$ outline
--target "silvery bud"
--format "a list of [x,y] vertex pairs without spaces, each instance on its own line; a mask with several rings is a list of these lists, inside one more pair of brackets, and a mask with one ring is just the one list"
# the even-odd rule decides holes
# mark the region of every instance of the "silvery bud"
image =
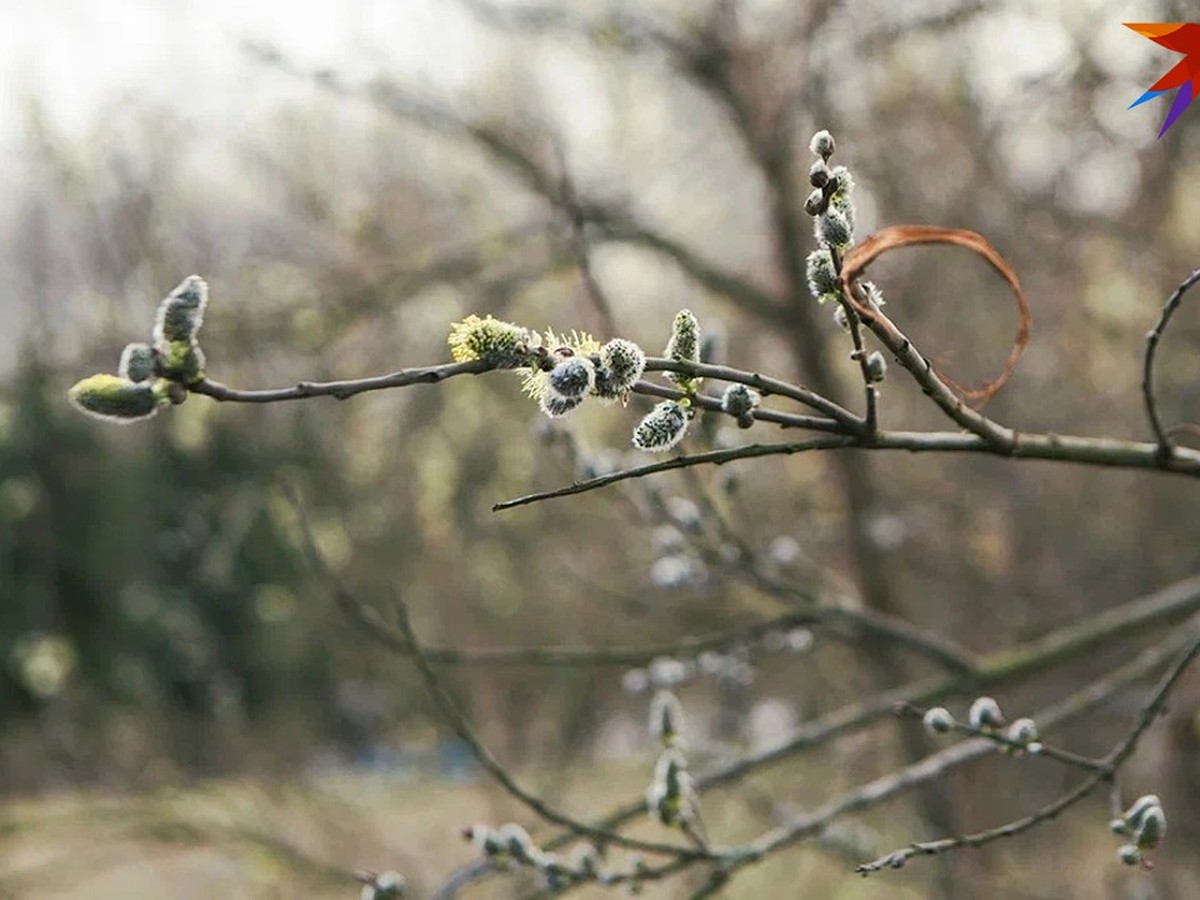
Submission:
[[823,303],[832,296],[836,296],[840,291],[837,272],[829,249],[823,247],[811,252],[808,256],[806,262],[806,275],[810,292],[814,298]]
[[954,718],[948,710],[943,707],[933,707],[926,711],[922,720],[925,728],[932,734],[938,735],[948,733],[952,730],[955,724]]
[[571,356],[556,365],[549,373],[548,382],[551,389],[565,399],[580,400],[594,386],[596,373],[594,364],[587,357]]
[[741,417],[751,413],[761,404],[761,395],[756,391],[743,384],[735,383],[727,386],[721,398],[721,405],[724,412],[735,417]]
[[853,234],[852,227],[848,218],[844,211],[834,206],[830,206],[816,219],[816,236],[820,243],[827,247],[842,249],[853,243]]
[[997,702],[992,697],[984,696],[976,699],[971,706],[968,715],[968,721],[973,729],[982,730],[998,727],[1004,725],[1004,719]]
[[664,452],[674,447],[686,434],[688,423],[687,411],[677,401],[663,401],[655,406],[641,421],[635,429],[633,436],[633,444],[636,448],[649,452]]
[[1006,734],[1010,740],[1026,745],[1037,741],[1038,735],[1037,725],[1033,719],[1025,717],[1015,720],[1009,727]]
[[198,276],[193,275],[187,278],[160,303],[153,332],[155,345],[177,341],[189,342],[196,338],[202,324],[203,316],[207,302],[207,284]]
[[642,376],[645,366],[645,353],[635,342],[618,338],[610,341],[602,347],[599,354],[600,365],[596,372],[594,391],[601,398],[610,400],[623,399]]
[[878,383],[883,381],[886,374],[887,364],[883,354],[879,351],[873,351],[867,356],[866,363],[866,371],[867,379],[872,383]]
[[836,147],[834,139],[831,133],[827,130],[823,129],[815,133],[810,142],[810,151],[815,155],[819,156],[826,161],[832,156],[835,151]]
[[1118,848],[1117,854],[1119,861],[1126,865],[1135,866],[1142,862],[1142,855],[1140,850],[1133,844],[1124,844]]

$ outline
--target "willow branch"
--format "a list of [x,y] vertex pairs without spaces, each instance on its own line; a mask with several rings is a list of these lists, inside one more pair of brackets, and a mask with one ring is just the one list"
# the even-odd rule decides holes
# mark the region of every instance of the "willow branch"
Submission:
[[549,499],[583,493],[626,480],[671,470],[703,465],[720,465],[738,460],[776,455],[790,455],[812,451],[857,448],[877,450],[904,450],[913,452],[980,453],[1008,458],[1031,459],[1122,469],[1147,469],[1200,478],[1200,452],[1181,448],[1165,463],[1160,461],[1158,445],[1105,438],[1062,436],[1055,434],[1019,434],[1011,446],[999,446],[971,433],[881,431],[868,438],[848,434],[784,443],[757,444],[680,456],[576,482],[566,486],[495,503],[492,511],[500,511]]
[[[1006,732],[979,728],[958,720],[953,720],[949,725],[949,730],[975,738],[987,739],[1001,749],[1052,760],[1068,766],[1090,772],[1100,771],[1105,767],[1103,762],[1038,741],[1036,751],[1031,746],[1032,742],[1026,743],[1009,736]],[[928,710],[906,703],[896,704],[895,711],[898,716],[920,720]]]
[[820,394],[806,388],[754,372],[748,372],[727,366],[688,362],[654,357],[647,359],[645,371],[674,371],[691,376],[744,384],[757,390],[764,396],[778,395],[794,400],[849,426],[862,426],[861,418]]
[[[820,831],[830,822],[844,815],[872,807],[908,789],[942,776],[952,769],[996,751],[993,742],[973,738],[933,755],[917,763],[868,783],[816,811],[762,837],[752,845],[763,857],[778,851]],[[1149,649],[1099,682],[1092,683],[1055,706],[1039,712],[1035,718],[1047,729],[1066,723],[1100,706],[1115,694],[1158,669],[1179,651],[1181,645],[1188,645],[1187,658],[1179,661],[1186,665],[1200,648],[1200,638],[1191,631],[1181,636],[1176,634],[1160,645]],[[1109,759],[1110,764],[1119,765],[1132,750],[1145,727],[1140,725],[1118,748],[1123,754],[1118,760],[1115,755]],[[1093,789],[1109,776],[1099,773],[1088,779]],[[1178,666],[1172,667],[1170,684],[1164,683],[1168,691],[1181,671]],[[1154,696],[1160,696],[1163,683]]]
[[400,370],[386,375],[356,379],[327,382],[301,382],[289,388],[246,390],[232,388],[218,382],[205,379],[189,388],[192,392],[220,401],[246,403],[269,403],[305,399],[322,396],[331,396],[337,399],[346,399],[366,392],[405,387],[417,384],[435,384],[455,376],[467,374],[480,374],[494,370],[495,366],[483,359]]
[[[978,678],[969,684],[972,689],[995,689],[1067,664],[1101,648],[1200,612],[1200,576],[1193,576],[1147,596],[1127,602],[1092,619],[1058,628],[1027,646],[991,654],[977,663]],[[904,684],[867,700],[841,707],[806,723],[776,743],[723,764],[697,776],[694,785],[698,793],[738,783],[750,775],[786,761],[838,737],[858,731],[890,715],[900,702],[928,706],[967,686],[959,677],[941,676]],[[617,828],[644,813],[644,801],[640,799],[615,808],[598,821],[605,828]],[[1150,670],[1166,661],[1175,648],[1164,646],[1145,654],[1131,665],[1145,664]],[[1057,708],[1064,716],[1090,696],[1087,688]],[[546,849],[557,849],[572,840],[567,834],[545,843]],[[1056,720],[1043,713],[1038,719],[1046,729],[1052,727]],[[961,752],[973,742],[965,742],[948,751]],[[981,745],[978,755],[985,753],[990,745]],[[1115,672],[1101,686],[1119,676]],[[1107,697],[1096,699],[1097,705]]]
[[886,868],[899,868],[913,856],[934,855],[965,846],[979,847],[998,839],[1022,833],[1050,820],[1088,796],[1104,783],[1111,782],[1121,766],[1134,752],[1141,738],[1164,708],[1171,690],[1200,652],[1200,623],[1193,623],[1193,627],[1180,636],[1146,652],[1138,660],[1118,671],[1108,678],[1079,693],[1094,705],[1093,696],[1103,695],[1104,699],[1113,692],[1111,688],[1128,682],[1157,667],[1178,650],[1181,643],[1186,644],[1142,707],[1132,728],[1104,759],[1096,763],[1094,773],[1081,783],[1031,814],[1001,826],[973,834],[926,842],[919,842],[858,867],[857,872],[868,875]]

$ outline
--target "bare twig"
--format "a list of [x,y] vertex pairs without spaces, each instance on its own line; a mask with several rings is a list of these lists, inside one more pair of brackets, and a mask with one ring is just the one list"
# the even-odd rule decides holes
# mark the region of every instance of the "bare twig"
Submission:
[[[1103,647],[1194,614],[1200,609],[1200,576],[1194,576],[1147,596],[1132,600],[1095,618],[1058,628],[1025,646],[992,654],[976,663],[977,679],[971,685],[972,689],[995,688],[1020,681],[1027,676],[1067,664]],[[854,732],[892,714],[898,703],[931,704],[966,686],[959,678],[942,676],[902,685],[857,703],[842,707],[804,724],[774,744],[738,758],[697,776],[693,786],[700,792],[740,782],[746,776],[785,761],[837,737]],[[608,827],[616,827],[644,811],[644,803],[640,801],[619,807],[601,820]],[[1160,661],[1164,662],[1172,651],[1170,647]],[[552,841],[546,845],[552,848],[562,844]],[[1045,728],[1054,722],[1042,719]]]
[[[865,401],[864,432],[869,437],[874,435],[878,430],[878,389],[875,384],[868,360],[868,355],[862,335],[862,323],[855,306],[845,299],[845,295],[838,295],[838,302],[843,312],[853,347],[852,359],[857,362],[864,385]],[[842,254],[835,248],[831,248],[830,252],[835,270],[840,276],[843,265]],[[873,308],[868,297],[863,297],[867,306]]]
[[1166,301],[1158,321],[1153,329],[1147,333],[1143,366],[1142,389],[1146,413],[1152,430],[1158,442],[1160,456],[1164,461],[1171,456],[1174,448],[1170,433],[1164,426],[1161,420],[1154,388],[1154,366],[1159,344],[1168,324],[1181,303],[1185,292],[1200,280],[1200,269],[1197,269],[1181,282]]
[[877,450],[904,450],[916,452],[980,453],[1026,459],[1035,459],[1105,467],[1158,470],[1200,478],[1200,452],[1179,448],[1167,464],[1160,462],[1158,445],[1102,438],[1089,438],[1048,434],[1020,434],[1012,446],[998,446],[974,434],[935,432],[928,433],[881,431],[869,439],[853,435],[821,437],[795,442],[751,445],[681,456],[596,477],[551,490],[534,493],[493,504],[492,511],[500,511],[544,500],[583,493],[631,478],[700,465],[720,465],[742,459],[859,447]]
[[591,264],[591,256],[586,231],[586,221],[579,204],[575,187],[561,142],[556,142],[555,146],[561,172],[560,189],[560,205],[566,213],[571,230],[573,255],[587,296],[598,318],[602,332],[613,336],[619,332],[612,304],[596,277]]

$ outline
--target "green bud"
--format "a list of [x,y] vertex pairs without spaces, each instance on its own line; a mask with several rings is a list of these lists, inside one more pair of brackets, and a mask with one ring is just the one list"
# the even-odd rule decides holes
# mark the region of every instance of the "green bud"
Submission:
[[684,757],[675,749],[667,749],[660,756],[656,764],[653,782],[646,794],[647,808],[662,824],[674,827],[693,820],[695,816],[694,796]]
[[849,232],[852,237],[855,223],[855,208],[851,198],[855,185],[850,171],[844,166],[838,166],[832,170],[831,179],[837,179],[837,187],[830,197],[830,208],[842,214],[846,221]]
[[457,362],[484,360],[499,368],[517,368],[528,363],[530,353],[540,342],[540,337],[526,329],[494,318],[490,315],[482,319],[476,315],[470,315],[460,322],[453,324],[448,339],[453,359]]
[[539,852],[525,829],[516,823],[507,823],[500,828],[498,836],[507,853],[517,862],[528,865],[532,865],[536,863]]
[[154,376],[156,364],[154,350],[148,343],[129,343],[124,349],[119,360],[118,375],[136,383],[144,382]]
[[207,284],[199,277],[194,275],[187,278],[160,303],[153,333],[155,345],[176,341],[189,342],[196,338],[200,330],[207,301]]
[[855,187],[855,182],[849,169],[845,166],[836,166],[831,171],[831,179],[836,179],[837,183],[832,199],[834,203],[844,203],[849,201],[849,198]]
[[1132,828],[1136,829],[1142,818],[1149,809],[1161,806],[1160,798],[1155,794],[1141,795],[1123,814],[1124,821]]
[[808,196],[805,201],[804,207],[807,214],[811,216],[818,216],[824,209],[826,204],[825,191],[821,188],[815,188]]
[[96,374],[77,383],[68,392],[69,401],[86,414],[100,419],[121,423],[127,423],[148,418],[155,414],[159,406],[166,402],[165,382],[133,382],[127,378],[106,374]]
[[190,385],[203,379],[205,372],[205,356],[197,341],[172,341],[157,347],[161,373],[164,378]]
[[674,447],[686,434],[688,423],[688,415],[683,406],[675,401],[665,401],[658,404],[643,418],[634,431],[633,444],[636,448],[649,452],[664,452]]

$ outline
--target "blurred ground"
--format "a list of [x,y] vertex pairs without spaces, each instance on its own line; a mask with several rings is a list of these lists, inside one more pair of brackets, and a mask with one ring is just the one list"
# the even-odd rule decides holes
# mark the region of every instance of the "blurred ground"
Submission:
[[[186,900],[209,898],[342,898],[355,895],[352,869],[396,867],[406,873],[417,896],[424,896],[453,869],[475,859],[471,846],[452,838],[485,810],[499,812],[506,804],[493,792],[471,783],[405,782],[387,776],[345,774],[279,783],[238,781],[130,795],[86,794],[7,803],[0,812],[0,827],[7,836],[0,859],[0,896],[33,900],[110,900],[166,894]],[[1087,816],[1072,815],[1056,836],[1019,840],[1004,851],[1002,865],[975,880],[970,896],[1012,900],[1135,896],[1143,877],[1110,866],[1111,847],[1089,835]],[[862,879],[849,873],[857,859],[830,846],[787,854],[738,879],[726,897],[820,897],[841,900],[906,900],[927,897],[928,860],[913,860],[908,871]],[[641,789],[645,774],[640,768],[608,766],[589,772],[588,786],[562,798],[582,808],[602,808],[615,792],[629,796]],[[885,817],[883,829],[871,828],[845,836],[878,851],[887,839],[903,844],[904,822]],[[724,808],[709,829],[728,835],[752,826],[752,821]],[[473,897],[512,897],[511,886],[496,880]],[[1026,862],[1033,853],[1049,853],[1060,861],[1053,871]],[[679,891],[647,884],[643,897],[675,897]],[[613,895],[593,888],[576,895],[591,900]],[[632,834],[662,838],[662,831],[640,826]]]

